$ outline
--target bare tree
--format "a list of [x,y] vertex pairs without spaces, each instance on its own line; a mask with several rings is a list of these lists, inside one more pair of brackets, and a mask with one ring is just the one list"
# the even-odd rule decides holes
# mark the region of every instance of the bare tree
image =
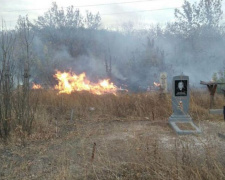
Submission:
[[198,3],[191,4],[189,1],[185,0],[181,10],[177,9],[175,11],[175,15],[176,23],[175,21],[176,29],[176,30],[183,34],[186,37],[188,37],[194,33],[198,29],[207,27],[209,29],[218,27],[220,22],[222,19],[223,12],[222,11],[222,3],[221,5],[222,0],[202,0],[197,4]]
[[17,78],[18,84],[22,81],[22,89],[18,90],[17,91],[17,95],[15,103],[15,108],[14,108],[18,124],[22,126],[22,130],[31,133],[32,124],[34,119],[34,115],[32,107],[33,107],[30,101],[30,77],[31,55],[31,47],[34,35],[33,34],[31,28],[31,24],[27,16],[25,17],[19,17],[17,25],[18,39],[18,43],[20,46],[22,51],[19,63],[20,65],[18,70],[18,74]]
[[91,29],[98,29],[100,27],[101,23],[101,18],[99,13],[98,13],[95,15],[88,11],[86,13],[85,24],[86,28]]
[[12,56],[14,48],[15,38],[14,34],[11,32],[6,30],[6,27],[4,22],[2,19],[2,25],[0,39],[0,68],[0,137],[4,138],[6,141],[6,139],[9,135],[11,127],[12,115],[12,101],[13,81],[13,77],[12,73],[13,67]]

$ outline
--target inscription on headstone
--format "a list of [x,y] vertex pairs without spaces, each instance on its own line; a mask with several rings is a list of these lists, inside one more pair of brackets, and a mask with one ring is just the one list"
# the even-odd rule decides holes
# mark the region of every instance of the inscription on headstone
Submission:
[[[188,113],[189,111],[190,92],[189,87],[189,78],[188,76],[180,75],[181,76],[176,76],[173,78],[172,87],[172,101],[173,113],[170,117],[169,119],[169,123],[174,130],[175,130],[177,134],[188,134],[199,133],[202,131],[193,123],[192,119]],[[181,123],[185,124],[187,125],[188,123],[187,129],[180,129],[178,125],[177,124],[181,125]]]

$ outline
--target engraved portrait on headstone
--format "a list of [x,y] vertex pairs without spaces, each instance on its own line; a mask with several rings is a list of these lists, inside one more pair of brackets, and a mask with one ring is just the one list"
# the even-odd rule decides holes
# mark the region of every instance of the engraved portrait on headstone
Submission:
[[175,96],[187,96],[187,80],[175,80]]

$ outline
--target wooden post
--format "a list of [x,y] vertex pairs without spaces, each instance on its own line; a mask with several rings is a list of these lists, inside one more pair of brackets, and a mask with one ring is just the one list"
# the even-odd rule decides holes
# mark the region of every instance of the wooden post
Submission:
[[212,109],[214,105],[214,95],[210,95],[210,109]]
[[71,113],[70,122],[73,122],[73,119],[74,109],[71,109]]
[[95,157],[96,145],[96,143],[94,141],[92,152],[91,162],[93,162]]
[[210,93],[210,109],[212,109],[214,105],[214,96],[217,88],[217,84],[213,84],[211,85],[207,85],[208,89]]
[[223,108],[224,119],[225,121],[225,105]]
[[[211,110],[214,105],[214,97],[217,87],[217,85],[224,85],[225,83],[218,82],[214,82],[212,81],[208,82],[200,81],[200,84],[205,85],[207,85],[208,89],[210,93],[210,108]],[[224,93],[224,99],[225,97],[225,89],[222,89],[222,90]]]

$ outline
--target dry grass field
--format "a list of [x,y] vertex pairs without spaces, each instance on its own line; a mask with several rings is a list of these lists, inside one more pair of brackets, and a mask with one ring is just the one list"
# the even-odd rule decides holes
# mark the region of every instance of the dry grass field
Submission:
[[[29,136],[22,131],[20,127],[16,127],[8,142],[0,142],[0,179],[30,179],[99,179],[112,180],[116,179],[127,180],[144,179],[148,180],[155,179],[178,179],[182,180],[189,179],[225,179],[225,139],[218,137],[218,133],[225,133],[225,123],[222,115],[209,115],[209,93],[202,91],[192,91],[190,102],[190,114],[194,120],[195,124],[201,128],[203,133],[199,135],[177,136],[168,125],[168,118],[172,114],[171,97],[169,93],[163,96],[157,93],[140,93],[136,94],[122,93],[116,96],[109,94],[99,96],[90,94],[86,92],[73,93],[69,95],[65,94],[57,95],[57,92],[52,90],[34,90],[31,95],[35,100],[38,96],[38,105],[35,116],[32,132]],[[215,100],[215,108],[221,108],[225,105],[223,95],[216,95]]]

